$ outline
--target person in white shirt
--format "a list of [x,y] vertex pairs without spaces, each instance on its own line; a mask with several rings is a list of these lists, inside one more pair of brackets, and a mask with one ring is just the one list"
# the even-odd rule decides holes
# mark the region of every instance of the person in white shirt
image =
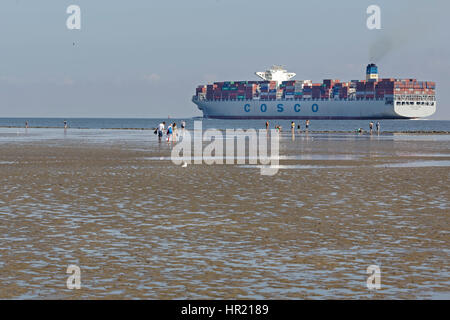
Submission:
[[159,142],[161,142],[164,130],[165,130],[165,122],[163,122],[158,125],[157,130],[158,138]]

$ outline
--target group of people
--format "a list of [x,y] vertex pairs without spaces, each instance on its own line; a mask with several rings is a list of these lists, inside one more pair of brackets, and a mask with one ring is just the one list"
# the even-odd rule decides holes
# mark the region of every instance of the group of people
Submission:
[[[170,141],[174,142],[177,140],[178,134],[178,130],[177,125],[175,122],[171,124],[168,125],[167,130],[166,127],[166,123],[164,120],[163,122],[159,124],[157,128],[155,129],[154,133],[158,135],[158,139],[160,143],[161,142],[164,134],[165,133],[167,137],[167,142],[171,142]],[[185,121],[181,121],[181,130],[184,131],[186,126],[186,125]]]
[[[373,121],[372,120],[369,124],[369,131],[371,135],[373,133],[374,125]],[[379,121],[377,121],[376,126],[376,130],[379,135],[381,127],[381,126]],[[358,128],[356,131],[356,132],[361,133],[365,132],[364,131],[362,128]]]
[[[371,121],[369,124],[369,128],[371,135],[373,131],[373,129],[374,123]],[[380,131],[380,123],[381,122],[377,121],[376,126],[377,133],[381,132]]]
[[[374,123],[372,120],[369,124],[369,130],[370,134],[372,134],[374,129]],[[377,121],[375,125],[377,133],[379,134],[381,129],[381,125],[379,121]],[[305,131],[308,132],[310,125],[310,120],[306,120],[305,123]],[[294,135],[296,125],[294,121],[291,121],[291,131]],[[277,132],[281,132],[282,131],[282,127],[280,125],[276,125],[275,128]],[[270,124],[269,126],[269,121],[266,121],[265,126],[266,126],[266,130],[269,130]],[[297,128],[298,132],[301,132],[301,125],[299,124],[298,123]],[[362,133],[365,131],[361,128],[355,130],[360,133]]]
[[[310,120],[306,120],[305,123],[305,127],[307,132],[309,130],[310,122]],[[282,126],[276,124],[275,129],[277,132],[281,132],[282,130]],[[295,123],[293,120],[291,123],[291,130],[294,134],[295,130]],[[266,130],[269,130],[270,125],[268,120],[267,122],[266,120],[265,127],[266,125]],[[301,130],[301,126],[299,123],[297,126],[298,131],[300,132]]]
[[[162,121],[155,130],[154,133],[158,135],[159,141],[162,141],[163,135],[166,134],[167,138],[167,142],[171,141],[175,142],[177,140],[178,134],[177,124],[175,122],[171,124],[170,123],[166,130],[166,121]],[[374,128],[373,120],[369,124],[369,131],[371,135]],[[376,126],[376,130],[379,135],[381,126],[378,120],[375,125]],[[275,128],[277,132],[282,132],[282,126],[276,124]],[[308,131],[310,124],[310,120],[306,120],[305,125],[306,131]],[[185,121],[181,121],[181,128],[184,133],[186,125]],[[291,123],[291,130],[294,134],[295,130],[295,123],[293,120]],[[69,128],[67,120],[64,120],[63,123],[65,129]],[[265,122],[266,130],[269,130],[270,126],[269,121]],[[356,131],[360,133],[364,131],[362,128],[358,128]],[[298,123],[297,128],[298,132],[301,132],[301,127]],[[29,124],[27,120],[24,127],[29,128]]]

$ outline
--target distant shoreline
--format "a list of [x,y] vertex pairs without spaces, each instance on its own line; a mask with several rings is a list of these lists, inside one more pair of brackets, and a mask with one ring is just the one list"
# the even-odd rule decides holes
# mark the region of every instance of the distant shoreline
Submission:
[[[388,134],[446,134],[450,134],[450,131],[444,131],[422,130],[402,131],[382,131],[379,135]],[[74,127],[70,127],[66,129],[69,130],[123,130],[151,131],[155,130],[157,128],[90,128]],[[359,133],[351,130],[309,130],[308,133],[322,133],[326,134],[331,133]],[[55,127],[39,126],[34,127],[30,127],[27,129],[65,129],[62,127]],[[0,128],[19,129],[26,129],[25,127],[11,126],[0,126]],[[290,130],[284,130],[283,133],[291,133]],[[374,130],[372,135],[377,135],[376,129]],[[363,133],[368,133],[370,132],[364,129]],[[305,133],[306,131],[302,129],[301,133]],[[218,129],[223,131],[226,129]],[[264,129],[263,127],[258,129]]]

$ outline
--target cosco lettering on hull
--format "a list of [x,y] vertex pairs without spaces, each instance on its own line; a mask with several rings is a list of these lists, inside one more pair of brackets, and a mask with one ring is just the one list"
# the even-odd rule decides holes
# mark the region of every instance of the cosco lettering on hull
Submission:
[[[286,108],[284,104],[277,104],[275,109],[278,113],[282,113],[289,109]],[[264,113],[268,111],[268,105],[264,103],[257,107],[257,111]],[[297,103],[293,106],[292,110],[297,113],[302,111],[302,105]],[[314,112],[318,112],[319,110],[319,105],[315,103],[311,105],[311,111]],[[250,104],[245,104],[243,108],[244,111],[248,113],[252,111],[251,106]]]

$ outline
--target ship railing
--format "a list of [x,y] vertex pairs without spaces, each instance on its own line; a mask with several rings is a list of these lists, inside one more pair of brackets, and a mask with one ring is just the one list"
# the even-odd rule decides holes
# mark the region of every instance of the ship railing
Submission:
[[435,101],[436,99],[437,98],[433,95],[422,95],[416,94],[418,95],[395,95],[395,99],[401,101],[424,101],[422,100],[429,101]]
[[284,98],[268,99],[258,97],[241,99],[235,98],[214,98],[209,100],[205,97],[199,97],[193,96],[193,101],[244,101],[248,102],[253,101],[311,101],[315,102],[324,101],[365,101],[380,100],[384,100],[384,98],[368,98],[370,99],[362,98],[341,98],[337,99],[333,98],[298,98],[288,99]]
[[[263,99],[255,97],[256,98],[245,98],[241,99],[235,98],[214,98],[209,100],[205,97],[201,97],[193,96],[193,101],[244,101],[248,102],[253,101],[311,101],[315,102],[324,101],[392,101],[393,97],[375,98],[357,98],[353,97],[345,98],[296,98],[291,99],[291,98]],[[406,101],[415,100],[425,100],[434,101],[436,97],[432,96],[428,96],[420,99],[416,99],[411,97],[406,97],[401,99],[395,98],[397,100],[402,100]]]

